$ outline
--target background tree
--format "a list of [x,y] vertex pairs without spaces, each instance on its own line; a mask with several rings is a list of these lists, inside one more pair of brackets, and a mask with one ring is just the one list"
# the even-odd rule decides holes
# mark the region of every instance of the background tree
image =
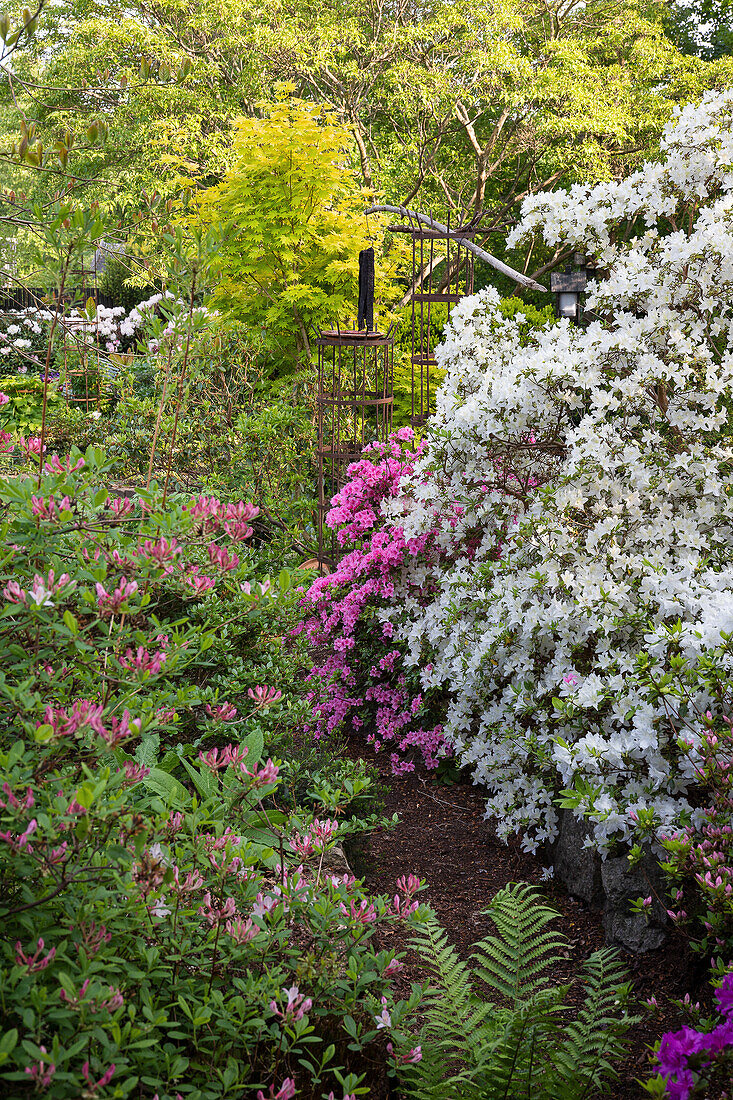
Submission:
[[[205,223],[221,228],[221,246],[211,264],[211,273],[218,281],[212,302],[254,331],[265,330],[268,351],[280,367],[310,364],[312,330],[355,317],[358,290],[358,251],[370,245],[370,234],[380,229],[377,222],[369,224],[363,212],[371,197],[357,182],[349,164],[350,133],[330,111],[295,98],[283,98],[270,107],[265,117],[239,119],[233,145],[234,163],[222,182],[202,195],[199,214]],[[377,269],[377,301],[382,313],[401,292],[390,280],[397,260],[383,257]]]

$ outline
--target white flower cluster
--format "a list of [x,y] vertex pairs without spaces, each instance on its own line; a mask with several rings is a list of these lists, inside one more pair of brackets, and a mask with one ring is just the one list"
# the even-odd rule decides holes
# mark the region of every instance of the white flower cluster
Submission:
[[698,680],[685,717],[673,697],[659,696],[636,665],[640,654],[651,655],[663,672],[675,652],[692,664],[721,645],[721,631],[733,631],[733,454],[730,413],[733,396],[733,92],[727,90],[681,110],[666,131],[660,160],[623,181],[527,198],[515,240],[540,231],[548,245],[569,244],[595,257],[608,273],[587,300],[598,319],[581,329],[562,320],[520,341],[515,324],[499,316],[497,293],[487,289],[457,305],[437,358],[446,372],[427,452],[385,513],[410,537],[440,527],[438,565],[407,570],[392,609],[383,613],[408,648],[408,662],[423,669],[423,685],[447,689],[451,698],[444,733],[490,795],[487,808],[504,836],[519,830],[529,848],[556,835],[558,792],[574,788],[577,807],[593,819],[599,848],[630,838],[642,810],[661,832],[692,814],[687,794],[694,780],[703,713],[720,707]]
[[[135,338],[141,339],[145,331],[156,319],[156,307],[165,301],[168,324],[156,326],[161,329],[157,339],[148,340],[148,350],[158,351],[164,338],[180,335],[180,330],[184,328],[186,303],[166,292],[157,293],[128,312],[124,306],[107,307],[100,304],[92,317],[77,309],[72,309],[63,316],[58,332],[66,331],[66,337],[78,344],[98,345],[109,353],[117,351]],[[7,312],[5,328],[0,324],[0,357],[9,357],[14,350],[20,357],[18,371],[25,374],[29,366],[43,366],[38,356],[40,350],[45,351],[49,325],[55,315],[46,308],[29,309]],[[203,307],[197,307],[195,313],[208,313]],[[31,342],[30,336],[39,336],[41,341]]]
[[5,313],[0,324],[0,369],[7,369],[7,361],[14,355],[12,366],[20,373],[27,373],[28,364],[34,365],[38,363],[37,354],[40,344],[33,338],[43,335],[42,323],[51,315],[45,310],[24,309]]

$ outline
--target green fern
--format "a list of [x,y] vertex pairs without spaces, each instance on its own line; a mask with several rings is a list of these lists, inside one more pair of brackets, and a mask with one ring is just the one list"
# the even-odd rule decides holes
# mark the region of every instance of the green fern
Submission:
[[[409,1096],[428,1100],[584,1100],[613,1073],[612,1062],[622,1048],[622,1035],[634,1020],[621,1014],[618,1007],[627,994],[622,967],[614,951],[597,951],[584,965],[585,1002],[571,1019],[565,1002],[569,985],[553,986],[546,971],[560,961],[565,940],[550,926],[558,914],[540,901],[534,888],[526,884],[511,884],[499,891],[487,911],[496,929],[476,946],[471,965],[461,960],[437,920],[428,917],[413,943],[429,971],[430,981],[420,1009],[426,1019],[419,1036],[423,1060],[399,1068],[400,1079]],[[394,1035],[395,1044],[403,1054],[415,1042],[416,1036]],[[497,1005],[486,994],[486,987],[501,1000]]]
[[476,947],[474,958],[477,962],[475,974],[494,991],[516,1006],[544,987],[543,974],[548,967],[558,960],[560,951],[565,947],[565,940],[559,932],[547,928],[558,917],[555,911],[538,901],[537,891],[529,884],[510,884],[495,896],[487,912],[495,924],[498,934],[485,937]]
[[[606,949],[594,953],[583,966],[583,984],[587,991],[584,1003],[573,1020],[565,1026],[562,1044],[555,1053],[555,1094],[569,1100],[583,1100],[599,1087],[604,1079],[616,1075],[611,1061],[621,1054],[623,1047],[622,1034],[625,1029],[620,1026],[618,1006],[627,1000],[630,988],[623,982],[626,972],[614,950]],[[626,1027],[634,1020],[626,1018]]]

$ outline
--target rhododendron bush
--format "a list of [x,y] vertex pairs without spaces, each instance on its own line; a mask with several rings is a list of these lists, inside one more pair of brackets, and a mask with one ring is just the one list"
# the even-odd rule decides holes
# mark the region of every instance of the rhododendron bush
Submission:
[[349,481],[333,500],[326,522],[337,531],[338,544],[351,548],[332,573],[315,581],[302,600],[306,615],[294,632],[304,631],[317,652],[329,653],[323,662],[315,664],[308,678],[314,688],[309,695],[314,714],[313,732],[320,738],[348,722],[354,731],[363,731],[376,750],[389,745],[393,770],[397,775],[415,768],[411,756],[417,751],[431,768],[448,752],[440,723],[430,722],[433,700],[421,688],[418,674],[407,675],[401,647],[395,648],[393,623],[379,614],[394,601],[400,577],[419,601],[422,590],[421,579],[409,565],[433,560],[433,529],[407,540],[398,523],[385,528],[380,519],[381,506],[398,492],[401,479],[409,475],[424,449],[422,443],[412,450],[414,435],[411,428],[402,428],[386,442],[367,445],[361,460],[348,466]]
[[[236,1095],[355,1095],[362,1075],[345,1066],[346,1047],[358,1052],[378,1036],[382,998],[399,1015],[388,984],[401,965],[392,952],[375,950],[372,934],[381,924],[414,921],[420,884],[414,875],[401,879],[392,898],[372,898],[333,856],[333,848],[352,825],[311,807],[282,808],[277,796],[285,766],[265,751],[262,715],[284,706],[280,689],[260,682],[247,652],[248,626],[290,582],[284,572],[276,583],[255,576],[247,546],[256,507],[202,496],[168,500],[154,487],[128,498],[108,493],[109,461],[93,447],[62,461],[34,438],[13,446],[7,436],[0,442],[17,464],[14,476],[0,480],[0,696],[3,721],[0,733],[0,979],[4,997],[0,1043],[0,1093],[57,1098],[142,1096],[194,1100]],[[229,680],[235,695],[217,694],[217,657],[231,663],[241,680]],[[350,805],[347,791],[334,788],[329,794],[342,813]]]
[[[503,836],[519,830],[530,848],[557,835],[558,797],[592,819],[600,847],[630,838],[640,817],[656,835],[696,817],[689,796],[696,781],[707,710],[719,721],[721,704],[694,670],[703,655],[721,654],[721,631],[733,631],[733,506],[729,420],[733,371],[733,94],[726,91],[679,111],[664,135],[660,158],[625,180],[527,198],[513,242],[538,233],[548,246],[582,248],[605,273],[586,298],[592,317],[584,328],[562,321],[520,338],[517,324],[502,317],[491,288],[465,299],[455,309],[437,360],[446,373],[426,447],[381,507],[381,523],[409,545],[429,538],[431,554],[403,557],[391,575],[393,589],[373,611],[424,692],[448,695],[441,735],[489,792],[488,809]],[[680,699],[665,695],[664,675],[674,659],[692,670],[689,696]]]

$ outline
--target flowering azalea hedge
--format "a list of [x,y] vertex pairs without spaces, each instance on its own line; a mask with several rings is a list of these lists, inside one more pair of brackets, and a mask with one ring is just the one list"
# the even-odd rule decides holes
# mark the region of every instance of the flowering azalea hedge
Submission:
[[[488,809],[503,836],[518,830],[529,848],[556,837],[559,799],[592,820],[600,849],[633,838],[641,818],[655,838],[702,818],[688,796],[699,780],[703,734],[723,718],[721,703],[698,670],[703,658],[726,660],[721,632],[733,631],[733,506],[729,412],[733,386],[733,95],[728,90],[680,111],[665,133],[660,159],[626,180],[527,198],[514,240],[537,232],[551,246],[583,248],[607,274],[587,296],[592,318],[582,329],[565,322],[523,333],[515,318],[505,319],[490,288],[456,306],[437,358],[446,375],[425,445],[385,496],[370,547],[420,547],[419,553],[398,552],[366,617],[359,608],[364,582],[349,558],[335,578],[316,585],[311,600],[345,580],[339,606],[377,622],[400,656],[387,689],[445,701],[440,736],[489,792]],[[364,694],[353,681],[359,626],[321,616],[324,630],[338,635],[325,674],[351,689],[359,707]],[[664,691],[665,678],[678,660],[689,670],[687,692],[681,701]],[[359,521],[349,512],[349,486],[340,496],[336,519],[352,526]],[[343,690],[321,693],[322,714],[335,716]],[[360,674],[366,679],[372,659],[368,650]]]
[[[376,950],[371,937],[380,925],[415,921],[419,883],[413,875],[400,880],[392,898],[371,898],[334,858],[333,849],[351,826],[316,809],[279,801],[284,765],[265,751],[262,716],[285,705],[280,689],[257,681],[246,651],[248,625],[288,586],[288,577],[256,580],[246,544],[257,508],[207,497],[165,501],[154,487],[128,498],[108,495],[109,464],[102,451],[73,452],[68,461],[41,454],[40,440],[25,440],[13,450],[16,475],[0,481],[0,539],[4,574],[0,580],[0,696],[4,718],[0,738],[0,897],[3,1030],[0,1039],[0,1092],[68,1100],[82,1096],[205,1100],[232,1095],[353,1097],[367,1091],[360,1081],[371,1056],[383,1065],[387,1054],[377,1045],[387,1012],[407,1012],[390,995],[390,979],[402,967],[392,952]],[[229,679],[235,695],[217,696],[217,659],[231,665],[241,680]],[[330,801],[348,810],[350,795],[334,789]]]

